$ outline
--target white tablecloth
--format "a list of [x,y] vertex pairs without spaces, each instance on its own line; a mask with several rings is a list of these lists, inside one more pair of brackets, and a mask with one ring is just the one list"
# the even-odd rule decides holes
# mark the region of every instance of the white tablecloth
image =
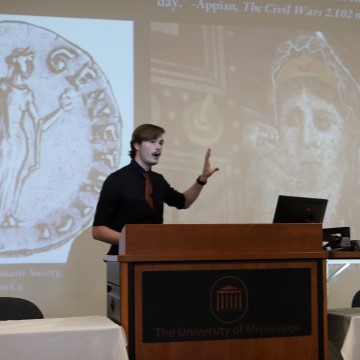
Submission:
[[102,316],[90,316],[84,317],[55,318],[32,320],[22,320],[0,321],[0,360],[6,360],[103,360],[127,360],[126,341],[125,335],[122,328],[107,318]]
[[329,360],[360,360],[360,308],[346,308],[344,309],[332,309],[328,311],[329,349]]

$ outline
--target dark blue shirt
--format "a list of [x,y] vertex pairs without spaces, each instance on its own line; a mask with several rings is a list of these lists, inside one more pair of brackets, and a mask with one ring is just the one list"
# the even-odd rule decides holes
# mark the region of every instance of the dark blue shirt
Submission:
[[[164,203],[170,206],[180,209],[184,208],[185,202],[185,198],[183,194],[172,188],[161,174],[151,171],[149,173],[153,191],[154,209],[151,208],[145,199],[145,180],[143,175],[144,170],[136,161],[132,160],[130,164],[109,175],[104,182],[100,194],[93,223],[93,226],[106,226],[116,231],[121,231],[125,224],[159,224],[163,223],[163,219]],[[111,246],[109,254],[118,254],[118,246]]]

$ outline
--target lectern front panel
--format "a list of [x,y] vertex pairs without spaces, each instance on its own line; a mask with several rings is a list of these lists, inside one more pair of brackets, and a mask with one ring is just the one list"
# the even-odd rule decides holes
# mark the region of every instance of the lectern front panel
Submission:
[[[150,360],[186,359],[209,360],[223,358],[229,360],[238,359],[241,353],[241,359],[265,358],[270,359],[318,359],[319,351],[319,334],[318,290],[317,285],[318,269],[316,261],[263,261],[235,262],[137,264],[134,268],[134,289],[135,359]],[[294,353],[294,347],[303,350],[298,354]]]

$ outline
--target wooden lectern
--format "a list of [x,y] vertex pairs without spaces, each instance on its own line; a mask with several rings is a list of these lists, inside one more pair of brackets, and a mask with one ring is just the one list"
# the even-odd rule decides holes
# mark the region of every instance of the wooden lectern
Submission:
[[127,225],[121,235],[118,258],[107,259],[108,273],[108,316],[122,325],[127,333],[130,360],[212,360],[225,359],[310,360],[327,359],[327,333],[325,255],[322,249],[322,224],[191,224],[187,225]]

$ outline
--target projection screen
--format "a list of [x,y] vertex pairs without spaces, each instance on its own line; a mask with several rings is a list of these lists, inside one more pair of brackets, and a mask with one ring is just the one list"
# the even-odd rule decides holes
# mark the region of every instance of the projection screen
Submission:
[[[106,176],[129,162],[128,154],[131,131],[138,124],[150,122],[165,127],[165,147],[159,164],[153,170],[162,173],[174,188],[184,190],[199,176],[206,148],[212,148],[212,164],[221,168],[210,180],[197,202],[188,210],[165,209],[165,223],[271,223],[278,194],[329,199],[323,227],[350,226],[352,239],[360,238],[359,175],[359,148],[360,8],[359,1],[195,1],[177,0],[93,1],[77,0],[67,3],[56,4],[49,0],[16,1],[0,3],[0,120],[1,124],[0,221],[0,294],[35,298],[41,303],[42,297],[33,294],[44,286],[50,293],[54,288],[65,301],[74,296],[65,289],[70,282],[97,275],[93,272],[68,275],[67,268],[76,244],[91,242],[90,228],[99,192]],[[44,301],[43,306],[49,314],[67,314],[66,309],[57,310],[57,301],[50,305]],[[76,250],[78,266],[87,261],[86,246]],[[81,312],[82,297],[72,301],[72,306]],[[97,254],[99,263],[107,250],[102,248]]]

